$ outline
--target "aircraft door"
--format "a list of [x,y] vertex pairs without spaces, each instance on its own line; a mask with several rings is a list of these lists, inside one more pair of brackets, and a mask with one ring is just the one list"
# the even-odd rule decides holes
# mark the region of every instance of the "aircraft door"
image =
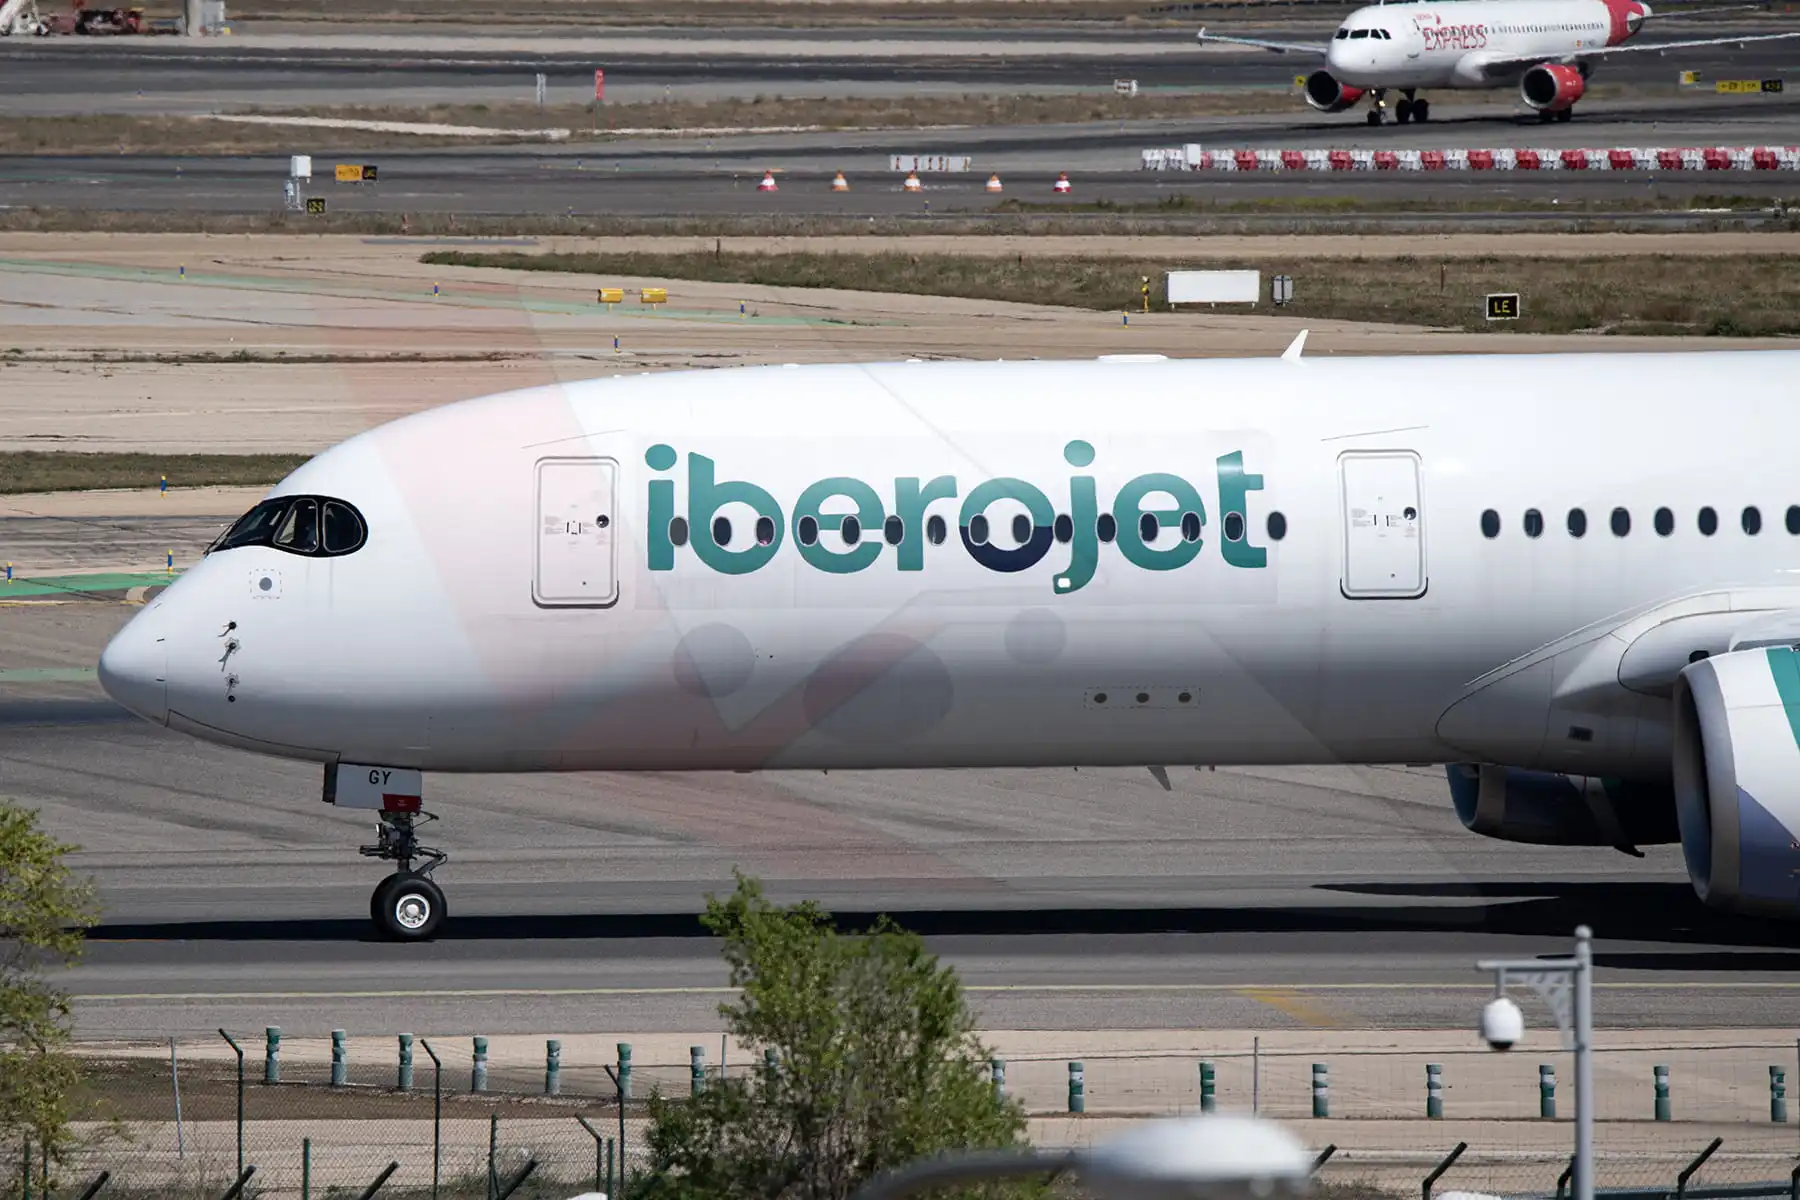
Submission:
[[536,465],[536,518],[533,599],[541,607],[603,607],[613,605],[619,596],[617,557],[617,503],[618,465],[612,458],[542,458]]
[[1339,457],[1344,545],[1341,591],[1346,598],[1418,598],[1427,588],[1423,538],[1423,517],[1418,456],[1410,451],[1350,452]]

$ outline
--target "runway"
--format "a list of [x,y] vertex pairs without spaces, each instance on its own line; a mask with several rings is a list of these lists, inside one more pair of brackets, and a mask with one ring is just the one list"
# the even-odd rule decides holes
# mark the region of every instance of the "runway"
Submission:
[[1502,846],[1459,830],[1439,770],[1401,767],[1171,771],[1168,793],[1141,770],[431,778],[427,794],[452,861],[442,872],[454,916],[438,943],[402,948],[367,940],[366,894],[381,871],[354,856],[368,820],[318,804],[318,769],[205,746],[125,715],[78,673],[132,609],[91,600],[0,611],[0,755],[8,794],[39,806],[50,828],[85,847],[75,860],[98,881],[106,912],[85,964],[71,976],[83,1035],[155,1036],[277,1024],[297,1035],[347,1027],[370,1033],[417,1027],[500,1033],[604,1028],[675,1031],[710,1027],[726,976],[694,915],[738,867],[764,878],[778,899],[815,898],[853,922],[893,912],[965,975],[985,1026],[1016,1029],[1347,1028],[1459,1027],[1484,989],[1471,964],[1481,955],[1557,953],[1582,920],[1600,933],[1601,1020],[1615,1027],[1778,1026],[1791,1015],[1800,981],[1792,929],[1716,917],[1695,903],[1672,847],[1636,861],[1608,851]]

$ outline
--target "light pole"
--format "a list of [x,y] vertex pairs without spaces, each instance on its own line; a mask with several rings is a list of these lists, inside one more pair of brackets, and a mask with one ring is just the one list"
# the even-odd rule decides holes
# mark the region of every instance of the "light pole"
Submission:
[[1559,1025],[1565,1048],[1573,1050],[1575,1067],[1575,1146],[1573,1164],[1574,1200],[1594,1200],[1593,1122],[1592,1005],[1591,978],[1592,974],[1591,929],[1583,924],[1575,930],[1576,943],[1574,957],[1561,960],[1501,960],[1477,962],[1477,969],[1495,973],[1496,997],[1482,1014],[1482,1034],[1496,1050],[1508,1050],[1523,1032],[1516,1006],[1505,996],[1508,982],[1530,987],[1548,1004]]
[[968,1151],[917,1162],[868,1182],[852,1200],[896,1200],[933,1188],[1013,1178],[1075,1173],[1093,1193],[1111,1200],[1270,1200],[1302,1192],[1310,1176],[1312,1161],[1302,1143],[1284,1128],[1254,1117],[1219,1114],[1202,1117],[1146,1121],[1091,1149],[1070,1151],[1018,1150]]

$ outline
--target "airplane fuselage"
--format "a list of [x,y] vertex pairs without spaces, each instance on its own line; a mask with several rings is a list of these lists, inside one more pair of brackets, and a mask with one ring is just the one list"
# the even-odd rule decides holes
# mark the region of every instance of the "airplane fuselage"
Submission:
[[1638,30],[1648,9],[1634,0],[1453,0],[1449,3],[1407,3],[1364,7],[1352,13],[1334,35],[1327,52],[1327,70],[1343,84],[1360,88],[1488,88],[1514,85],[1533,62],[1559,63],[1579,61],[1583,52],[1624,42]]

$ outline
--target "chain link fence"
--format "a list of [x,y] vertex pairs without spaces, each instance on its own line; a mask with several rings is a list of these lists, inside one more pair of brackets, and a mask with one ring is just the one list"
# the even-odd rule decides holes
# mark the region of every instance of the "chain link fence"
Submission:
[[[599,1039],[350,1037],[285,1039],[271,1029],[262,1034],[156,1043],[84,1044],[77,1150],[49,1170],[50,1193],[73,1200],[104,1170],[110,1175],[97,1200],[142,1196],[219,1200],[248,1167],[241,1195],[353,1200],[381,1178],[380,1196],[497,1200],[504,1193],[526,1200],[594,1191],[630,1195],[649,1174],[643,1101],[654,1092],[679,1097],[724,1075],[763,1068],[762,1058],[722,1041],[680,1054],[674,1038],[659,1038],[649,1054]],[[1253,1035],[1182,1052],[1014,1053],[990,1064],[995,1086],[1025,1105],[1038,1144],[1073,1147],[1102,1140],[1129,1119],[1206,1111],[1252,1111],[1288,1124],[1322,1155],[1321,1182],[1409,1196],[1461,1144],[1437,1189],[1552,1196],[1568,1163],[1572,1141],[1573,1063],[1565,1051],[1495,1053],[1468,1047],[1468,1034],[1421,1032],[1378,1037],[1325,1030],[1303,1047],[1265,1045]],[[1678,1176],[1718,1139],[1684,1189],[1690,1197],[1727,1185],[1788,1183],[1800,1162],[1800,1129],[1785,1097],[1800,1045],[1788,1039],[1669,1041],[1636,1034],[1596,1049],[1597,1185],[1676,1192]],[[10,1151],[10,1195],[25,1193],[21,1148]],[[32,1163],[31,1200],[46,1200],[44,1163]]]

